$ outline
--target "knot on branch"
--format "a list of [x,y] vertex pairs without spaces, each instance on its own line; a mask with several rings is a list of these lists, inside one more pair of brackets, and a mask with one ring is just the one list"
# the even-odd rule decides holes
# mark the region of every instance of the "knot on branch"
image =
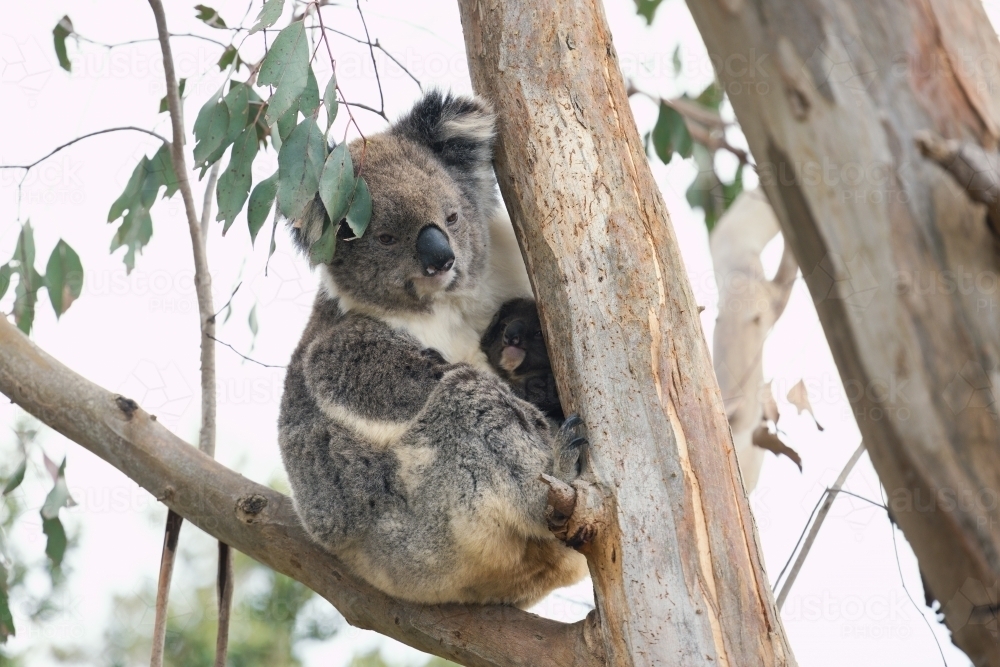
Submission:
[[547,474],[543,474],[538,478],[549,487],[546,511],[546,518],[549,528],[555,536],[574,549],[581,550],[589,544],[598,534],[603,514],[603,498],[596,484],[583,478],[576,479],[571,485]]
[[239,519],[245,523],[249,524],[254,523],[256,517],[268,506],[268,499],[264,496],[260,494],[252,494],[238,498],[236,505],[236,514]]
[[115,395],[115,402],[117,406],[125,416],[127,420],[131,420],[135,412],[139,409],[139,405],[134,400],[120,395]]
[[996,234],[1000,220],[1000,155],[974,143],[946,139],[930,130],[923,130],[916,133],[914,137],[915,144],[922,155],[933,161],[950,174],[971,200],[985,204],[988,208],[988,217],[991,228]]

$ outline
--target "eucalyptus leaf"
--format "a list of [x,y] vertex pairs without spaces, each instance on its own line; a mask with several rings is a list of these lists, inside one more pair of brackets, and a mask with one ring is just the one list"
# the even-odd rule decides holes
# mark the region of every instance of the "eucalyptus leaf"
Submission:
[[256,307],[257,307],[255,303],[253,307],[252,307],[248,317],[248,325],[253,337],[256,338],[259,330],[259,324],[257,316]]
[[252,245],[255,243],[255,239],[263,225],[273,205],[276,196],[278,184],[278,172],[274,174],[256,185],[250,195],[247,216]]
[[228,27],[216,9],[200,4],[195,6],[197,12],[196,17],[210,27],[218,29],[225,29]]
[[337,86],[336,73],[334,72],[329,81],[325,89],[323,97],[323,103],[326,108],[327,114],[327,132],[332,125],[337,115],[339,104],[337,98]]
[[297,105],[300,96],[307,86],[309,73],[309,48],[304,23],[300,20],[292,23],[281,31],[265,57],[258,75],[258,84],[262,86],[273,85],[277,87],[269,102],[268,111],[268,122],[272,123],[287,111]]
[[0,299],[4,296],[9,288],[11,278],[12,274],[12,270],[9,264],[0,266]]
[[[163,113],[169,111],[169,105],[168,98],[165,94],[160,100],[159,109],[159,113]],[[180,78],[178,84],[178,93],[180,98],[183,99],[186,85],[186,78]]]
[[279,170],[279,180],[277,194],[278,207],[283,215],[290,219],[296,219],[300,217],[306,205],[316,194],[324,168],[324,163],[326,156],[326,146],[323,135],[314,119],[308,117],[294,129],[282,146],[278,156]]
[[319,239],[311,244],[309,251],[310,253],[310,260],[313,265],[328,264],[332,261],[336,247],[336,229],[338,225],[325,220],[323,231]]
[[42,523],[43,531],[47,538],[45,552],[52,562],[53,567],[58,568],[61,564],[68,543],[66,534],[61,522],[57,517],[52,519],[43,519]]
[[64,507],[69,507],[76,504],[70,494],[65,477],[66,459],[64,458],[59,468],[53,487],[49,492],[40,511],[41,515],[43,519],[54,519],[58,517],[59,510]]
[[210,162],[209,158],[214,154],[224,149],[230,123],[229,106],[222,100],[213,103],[207,114],[203,116],[208,105],[204,106],[195,124],[194,130],[197,142],[193,152],[196,165]]
[[75,33],[74,29],[70,16],[66,15],[59,20],[53,31],[54,46],[59,64],[67,72],[71,71],[71,63],[68,57],[66,46],[66,38]]
[[687,128],[686,123],[682,115],[668,104],[661,102],[657,121],[652,132],[652,138],[654,149],[661,160],[665,163],[669,163],[675,152],[686,158],[691,156],[692,152],[693,141]]
[[60,239],[49,258],[46,269],[45,280],[50,300],[57,317],[60,317],[81,294],[83,285],[83,269],[79,256],[64,240]]
[[308,67],[307,84],[300,97],[298,105],[299,109],[305,117],[314,116],[318,110],[320,103],[318,85],[315,75],[311,66]]
[[226,233],[247,200],[252,182],[251,170],[253,161],[257,154],[258,148],[256,129],[252,126],[244,129],[233,145],[229,164],[218,180],[217,199],[219,211],[216,219],[225,221],[223,234]]
[[0,492],[0,495],[7,495],[16,489],[23,481],[26,469],[27,460],[25,456],[12,475],[7,481],[2,492]]
[[249,117],[249,97],[250,87],[244,83],[235,83],[224,100],[229,112],[229,120],[226,140],[227,144],[235,142],[247,124]]
[[370,191],[363,177],[359,176],[357,179],[351,204],[346,216],[347,223],[356,237],[361,237],[364,233],[370,220],[372,211],[372,205]]
[[235,63],[235,71],[239,71],[240,67],[246,65],[245,61],[240,57],[238,48],[231,44],[225,48],[225,49],[217,64],[221,72],[224,71]]
[[345,217],[350,207],[355,188],[355,178],[353,165],[347,143],[343,142],[336,147],[327,158],[319,184],[319,193],[330,219],[336,225]]
[[261,30],[269,28],[275,24],[280,17],[284,6],[284,0],[266,0],[263,7],[256,18],[256,22],[249,32],[249,34],[254,34]]

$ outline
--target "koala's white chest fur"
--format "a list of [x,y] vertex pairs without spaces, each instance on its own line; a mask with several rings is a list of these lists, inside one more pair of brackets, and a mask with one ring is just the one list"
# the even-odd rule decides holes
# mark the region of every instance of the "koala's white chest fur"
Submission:
[[[406,332],[418,340],[423,347],[436,349],[449,363],[468,363],[482,369],[493,371],[480,347],[480,339],[493,316],[505,302],[518,297],[533,297],[528,276],[509,218],[501,208],[490,219],[490,259],[487,272],[473,290],[445,295],[437,301],[429,313],[379,314],[379,318],[395,329]],[[358,307],[341,297],[341,310],[345,312]],[[327,289],[332,295],[335,290]]]

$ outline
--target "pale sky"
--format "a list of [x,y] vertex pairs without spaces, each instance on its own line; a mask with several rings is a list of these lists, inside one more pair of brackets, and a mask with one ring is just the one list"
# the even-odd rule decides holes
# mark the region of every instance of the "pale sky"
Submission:
[[[139,133],[117,133],[85,141],[59,154],[29,175],[24,184],[19,219],[33,222],[40,266],[61,237],[82,256],[86,276],[83,294],[57,324],[46,297],[41,296],[33,337],[40,346],[90,380],[134,399],[180,435],[194,443],[198,424],[198,332],[189,240],[179,196],[153,207],[154,238],[127,276],[119,255],[107,254],[113,228],[105,223],[110,203],[119,195],[139,158],[156,150],[156,141]],[[119,125],[138,125],[170,135],[166,115],[155,113],[164,89],[158,45],[149,43],[109,51],[93,44],[69,44],[73,74],[58,68],[52,46],[51,29],[67,13],[80,34],[99,42],[119,42],[155,35],[150,8],[143,2],[62,0],[43,3],[6,3],[0,43],[0,164],[28,162],[82,133]],[[950,667],[964,667],[969,661],[951,645],[947,632],[926,612],[915,560],[901,533],[896,533],[902,576],[919,607],[911,605],[901,585],[890,527],[883,511],[851,497],[838,498],[782,613],[798,664],[819,667],[853,664],[907,667],[934,667],[942,664],[932,633],[938,636]],[[752,500],[768,573],[780,572],[823,488],[831,484],[861,439],[804,283],[800,280],[764,351],[765,375],[778,389],[785,440],[804,457],[802,474],[789,460],[768,457]],[[19,633],[10,648],[37,647],[32,665],[54,665],[44,648],[55,638],[100,646],[113,595],[139,591],[156,577],[165,509],[113,467],[48,430],[38,441],[53,460],[68,456],[67,477],[78,506],[62,513],[68,528],[81,532],[81,545],[67,564],[73,570],[64,613],[42,624],[15,615]],[[209,246],[216,305],[221,306],[241,279],[231,319],[219,329],[218,337],[245,352],[252,348],[247,318],[254,305],[261,325],[251,356],[269,364],[285,365],[308,316],[316,280],[281,230],[268,277],[263,276],[267,228],[252,251],[243,214],[225,238],[214,228]],[[623,69],[642,89],[665,96],[699,91],[712,80],[711,64],[684,3],[665,0],[651,30],[635,14],[632,0],[608,0],[606,8]],[[284,371],[257,367],[221,346],[218,350],[219,408],[218,459],[262,484],[283,477],[276,442],[276,419]],[[456,3],[371,0],[363,4],[372,38],[377,38],[427,86],[471,92]],[[692,211],[683,196],[696,171],[676,158],[671,166],[652,163],[674,225],[710,341],[715,317],[716,290],[701,213]],[[222,49],[204,41],[180,38],[173,41],[180,76],[188,76],[186,118],[189,129],[202,102],[222,83],[214,64]],[[308,644],[299,655],[307,666],[346,664],[354,652],[380,646],[388,658],[417,664],[414,652],[369,632],[346,629],[329,642]],[[378,107],[379,100],[366,51],[348,40],[335,40],[339,81],[350,99]],[[39,554],[45,547],[37,515],[47,490],[38,480],[19,489],[30,508],[8,537],[23,551]],[[11,255],[20,226],[16,201],[18,172],[0,170],[0,262]],[[395,118],[419,96],[415,83],[379,55],[386,112]],[[538,608],[539,613],[568,620],[585,616],[590,595],[589,583],[558,592]],[[819,433],[808,415],[799,416],[782,396],[803,378],[824,431]],[[173,32],[212,33],[194,18],[192,3],[170,3],[168,22]],[[865,455],[845,488],[880,501],[879,482]],[[351,3],[326,10],[338,29],[363,35]],[[180,560],[176,581],[210,581],[212,569]],[[634,109],[641,133],[652,127],[657,109],[646,100],[636,99]],[[212,2],[230,24],[240,21],[246,2]],[[277,157],[269,150],[254,164],[254,182],[274,172]],[[354,113],[367,133],[384,127],[381,118],[361,110]],[[206,537],[188,523],[181,538],[187,549]],[[18,411],[0,401],[0,424],[12,425]],[[765,251],[766,264],[775,268],[781,249],[779,241]],[[13,455],[12,435],[0,433],[0,456]],[[680,44],[683,73],[674,79],[672,56]],[[731,175],[736,163],[719,158],[724,178]],[[328,75],[320,59],[316,72],[322,86]],[[995,20],[997,2],[986,3]],[[10,311],[11,294],[0,307]]]

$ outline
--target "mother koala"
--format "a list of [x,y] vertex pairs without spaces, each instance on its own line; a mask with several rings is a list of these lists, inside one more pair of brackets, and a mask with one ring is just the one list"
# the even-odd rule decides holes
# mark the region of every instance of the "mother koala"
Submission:
[[[372,585],[393,596],[421,603],[498,603],[528,607],[555,588],[573,583],[586,574],[586,559],[551,535],[545,517],[547,488],[538,478],[544,472],[569,482],[579,474],[580,437],[574,437],[572,422],[553,434],[540,410],[520,399],[492,371],[479,347],[480,336],[503,302],[532,293],[513,233],[499,200],[491,164],[495,117],[484,101],[432,92],[385,132],[367,138],[362,168],[372,196],[372,217],[364,235],[355,239],[346,224],[339,224],[336,249],[331,262],[320,266],[322,285],[307,326],[288,368],[279,421],[279,443],[300,518],[310,535]],[[319,238],[327,217],[318,198],[291,230],[303,251]],[[349,145],[355,166],[362,163],[362,142]]]

